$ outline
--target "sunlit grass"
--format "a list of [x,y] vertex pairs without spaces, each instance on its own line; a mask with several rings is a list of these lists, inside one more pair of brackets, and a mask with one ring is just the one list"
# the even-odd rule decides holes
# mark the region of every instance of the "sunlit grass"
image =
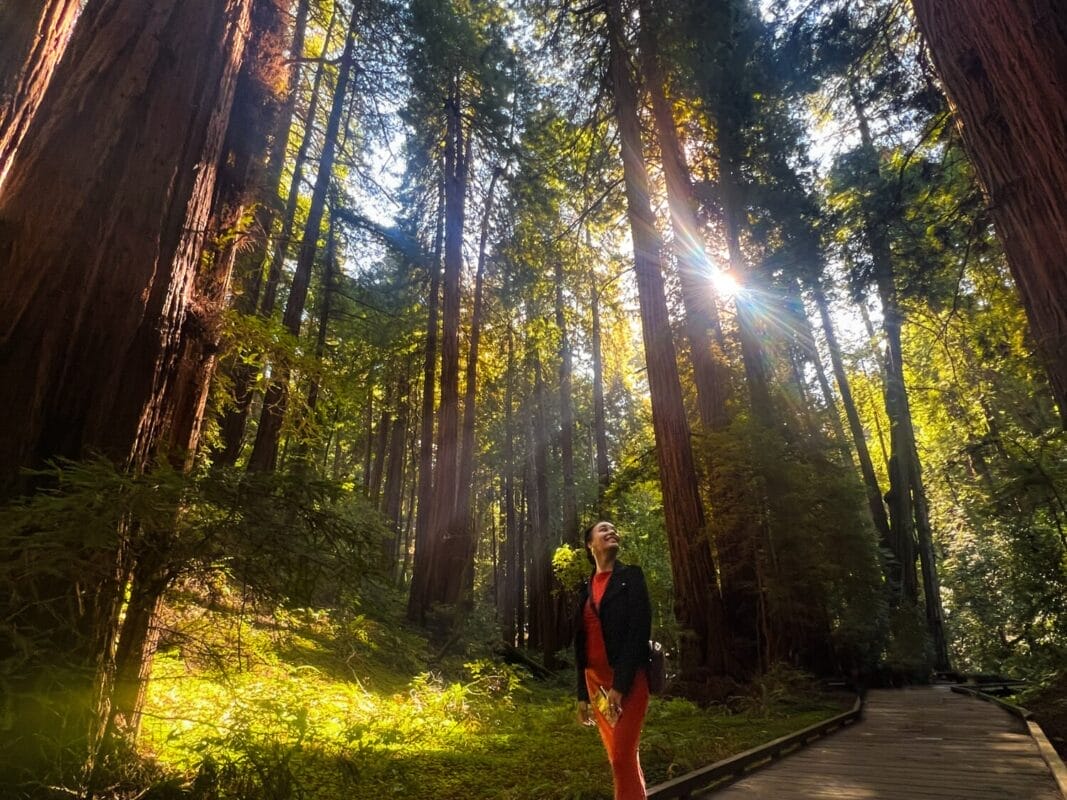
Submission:
[[[457,658],[435,671],[405,671],[405,666],[418,662],[420,639],[362,618],[341,631],[322,616],[287,619],[286,625],[244,625],[240,630],[242,663],[219,664],[204,655],[211,648],[187,639],[157,656],[143,723],[142,750],[168,772],[185,775],[189,784],[212,785],[220,798],[290,797],[356,800],[363,798],[503,798],[507,800],[594,800],[611,797],[610,773],[596,732],[576,724],[569,677],[549,686],[525,678],[512,668],[485,659]],[[759,717],[706,712],[685,701],[653,699],[645,730],[641,756],[650,784],[713,761],[835,713],[837,709],[819,701],[804,708],[775,709]],[[194,629],[221,637],[215,645],[233,644],[229,618],[206,626],[202,617]]]

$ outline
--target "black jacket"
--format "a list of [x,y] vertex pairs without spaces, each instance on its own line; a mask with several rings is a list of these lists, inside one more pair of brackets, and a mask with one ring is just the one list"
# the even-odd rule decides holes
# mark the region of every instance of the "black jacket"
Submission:
[[[651,630],[651,606],[645,578],[640,567],[616,563],[597,610],[600,619],[609,663],[614,673],[613,688],[625,695],[629,692],[638,668],[647,668]],[[590,579],[585,580],[579,590],[574,644],[577,672],[577,694],[580,701],[589,701],[584,672],[587,660],[583,611],[590,596]]]

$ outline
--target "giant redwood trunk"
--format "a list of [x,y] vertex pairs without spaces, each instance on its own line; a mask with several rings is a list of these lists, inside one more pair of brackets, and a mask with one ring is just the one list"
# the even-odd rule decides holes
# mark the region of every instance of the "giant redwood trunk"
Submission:
[[[183,350],[201,331],[186,324],[192,307],[199,303],[197,275],[215,193],[216,176],[249,26],[250,0],[90,0],[29,127],[0,194],[0,406],[6,410],[0,441],[0,492],[19,491],[17,469],[61,456],[79,459],[96,451],[128,470],[147,468],[176,413]],[[65,631],[54,624],[35,628],[40,658],[77,665],[94,685],[85,695],[98,702],[110,692],[108,657],[119,628],[117,582],[124,573],[118,551],[96,551],[79,575],[50,579],[40,594],[40,607],[74,608],[82,616]],[[99,707],[86,715],[102,723]],[[83,728],[91,742],[101,731]],[[75,709],[69,719],[84,719]]]
[[702,226],[696,212],[697,205],[689,169],[676,127],[674,113],[666,94],[663,71],[660,65],[656,20],[650,0],[641,2],[641,36],[644,70],[652,101],[653,118],[662,161],[682,294],[690,356],[697,393],[697,407],[702,424],[710,430],[721,430],[728,424],[727,407],[729,376],[723,361],[722,345],[723,337],[716,304],[716,294],[711,282]]
[[81,457],[96,450],[129,467],[147,464],[173,406],[173,384],[183,325],[195,298],[195,278],[214,193],[216,173],[248,25],[249,0],[207,0],[145,4],[131,0],[91,1],[9,172],[0,201],[0,399],[8,426],[0,438],[0,485],[12,488],[18,467],[36,465],[53,456]]
[[78,16],[80,0],[5,0],[0,5],[0,187],[2,187],[9,166],[17,148],[37,109],[68,42]]
[[636,277],[660,479],[675,592],[675,615],[686,633],[682,667],[685,678],[694,678],[705,669],[720,674],[726,667],[727,642],[722,629],[722,611],[702,501],[699,494],[688,421],[685,414],[661,268],[662,241],[656,228],[649,197],[649,180],[645,164],[638,115],[638,100],[628,62],[623,13],[617,0],[605,4],[610,64],[610,77],[615,103],[615,112],[621,140],[628,217],[634,245]]
[[248,50],[238,81],[217,180],[216,194],[208,232],[214,239],[207,245],[196,279],[195,293],[198,299],[185,319],[179,377],[174,386],[177,397],[176,408],[165,445],[175,466],[190,467],[198,447],[201,428],[222,337],[222,315],[229,297],[231,280],[239,251],[248,246],[250,232],[242,227],[249,208],[256,205],[263,193],[268,155],[275,149],[279,114],[284,114],[285,96],[279,93],[274,79],[284,55],[285,32],[288,25],[287,0],[267,0],[254,4]]
[[1065,425],[1067,421],[1067,239],[1067,69],[1067,10],[1060,0],[913,0],[914,10],[957,117],[963,139],[986,190],[995,224],[1051,381],[1053,392]]

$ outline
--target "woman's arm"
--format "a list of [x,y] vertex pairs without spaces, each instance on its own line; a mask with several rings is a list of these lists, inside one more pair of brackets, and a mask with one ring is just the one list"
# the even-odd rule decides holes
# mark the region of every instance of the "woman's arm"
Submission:
[[640,567],[632,566],[628,568],[627,615],[626,639],[618,662],[614,667],[614,675],[613,688],[624,695],[629,692],[638,669],[646,667],[648,659],[648,644],[651,634],[651,605],[646,582],[643,572]]

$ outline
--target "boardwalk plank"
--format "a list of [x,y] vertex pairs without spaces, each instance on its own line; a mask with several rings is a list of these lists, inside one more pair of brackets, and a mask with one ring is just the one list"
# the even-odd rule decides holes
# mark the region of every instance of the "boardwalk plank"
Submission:
[[918,689],[873,691],[868,697],[863,721],[726,787],[700,796],[709,800],[750,800],[755,797],[783,800],[1063,800],[1053,778],[1023,723],[998,707],[936,687]]

